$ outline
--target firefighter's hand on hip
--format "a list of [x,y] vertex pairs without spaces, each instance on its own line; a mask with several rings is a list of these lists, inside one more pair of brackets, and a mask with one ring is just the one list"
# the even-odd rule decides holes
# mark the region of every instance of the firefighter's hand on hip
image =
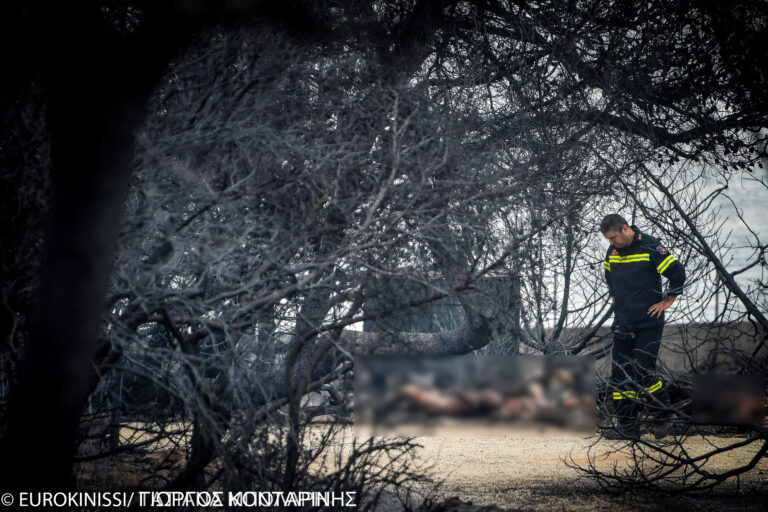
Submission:
[[668,296],[667,298],[660,302],[653,305],[649,308],[648,313],[651,317],[657,318],[660,317],[663,312],[671,306],[674,301],[676,297],[674,296]]

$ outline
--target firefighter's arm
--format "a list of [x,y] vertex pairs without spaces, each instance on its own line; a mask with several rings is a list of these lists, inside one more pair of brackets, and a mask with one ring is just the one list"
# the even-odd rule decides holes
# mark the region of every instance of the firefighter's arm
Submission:
[[668,309],[682,292],[685,279],[685,269],[681,262],[664,247],[660,245],[656,249],[650,251],[650,258],[658,273],[669,280],[668,290],[664,300],[651,306],[648,311],[648,314],[653,317],[659,317],[664,310]]
[[669,280],[668,289],[666,297],[679,296],[682,292],[686,276],[684,267],[678,259],[664,247],[660,245],[654,249],[650,250],[650,259],[657,272]]
[[664,277],[668,278],[669,282],[667,294],[667,297],[676,297],[682,293],[686,277],[685,269],[682,263],[676,260],[670,264],[662,274]]
[[610,266],[608,255],[607,254],[603,262],[604,274],[605,279],[609,289],[609,294],[613,301],[615,295],[611,277]]
[[661,314],[673,304],[676,299],[676,295],[668,295],[664,300],[651,306],[648,311],[648,314],[652,317],[660,317]]

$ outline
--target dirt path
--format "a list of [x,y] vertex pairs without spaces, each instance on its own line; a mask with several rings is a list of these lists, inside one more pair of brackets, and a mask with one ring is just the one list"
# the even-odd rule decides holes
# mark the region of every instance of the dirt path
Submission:
[[[562,461],[569,456],[580,466],[588,462],[587,449],[597,441],[595,435],[549,431],[527,430],[501,434],[466,430],[465,431],[437,432],[433,436],[416,438],[420,447],[418,459],[426,472],[443,482],[438,495],[444,500],[454,496],[463,502],[472,502],[475,506],[465,510],[478,510],[480,506],[494,505],[511,510],[542,511],[556,510],[581,511],[594,510],[615,512],[630,511],[672,510],[676,512],[687,510],[764,510],[768,507],[768,489],[758,490],[768,480],[768,458],[763,458],[755,469],[740,479],[741,494],[735,495],[736,481],[732,481],[717,492],[691,497],[652,495],[648,493],[615,495],[603,490],[580,472],[568,466]],[[603,469],[627,464],[628,454],[615,451],[623,443],[602,441],[592,449],[596,465]],[[710,470],[734,468],[747,462],[760,448],[754,443],[711,459]],[[721,446],[732,443],[738,439],[691,437],[684,446],[691,453],[705,453],[712,445]]]

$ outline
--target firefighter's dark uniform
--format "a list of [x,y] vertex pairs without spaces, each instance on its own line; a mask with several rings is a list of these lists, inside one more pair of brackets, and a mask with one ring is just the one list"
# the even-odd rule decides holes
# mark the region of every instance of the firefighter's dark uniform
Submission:
[[[604,262],[605,276],[611,295],[615,301],[615,320],[612,328],[614,335],[612,354],[612,394],[620,424],[632,424],[638,410],[636,398],[640,398],[647,393],[656,393],[662,389],[663,384],[656,374],[656,364],[664,323],[664,313],[658,318],[649,316],[648,310],[652,305],[660,302],[668,295],[680,295],[685,281],[685,267],[655,238],[639,231],[636,226],[631,226],[635,233],[632,243],[624,248],[609,247]],[[663,292],[661,275],[670,280],[667,294]]]

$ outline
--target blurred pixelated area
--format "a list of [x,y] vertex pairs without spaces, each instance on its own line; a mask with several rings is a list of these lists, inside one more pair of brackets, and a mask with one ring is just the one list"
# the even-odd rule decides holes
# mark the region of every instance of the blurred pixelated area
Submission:
[[692,418],[695,424],[714,424],[733,425],[762,422],[765,416],[765,378],[761,375],[700,375],[693,378],[693,411]]
[[354,401],[355,425],[360,433],[403,434],[427,435],[439,426],[444,433],[444,427],[461,429],[470,426],[499,428],[503,431],[542,426],[571,430],[595,432],[594,362],[590,359],[581,357],[506,356],[384,357],[363,357],[356,361]]

